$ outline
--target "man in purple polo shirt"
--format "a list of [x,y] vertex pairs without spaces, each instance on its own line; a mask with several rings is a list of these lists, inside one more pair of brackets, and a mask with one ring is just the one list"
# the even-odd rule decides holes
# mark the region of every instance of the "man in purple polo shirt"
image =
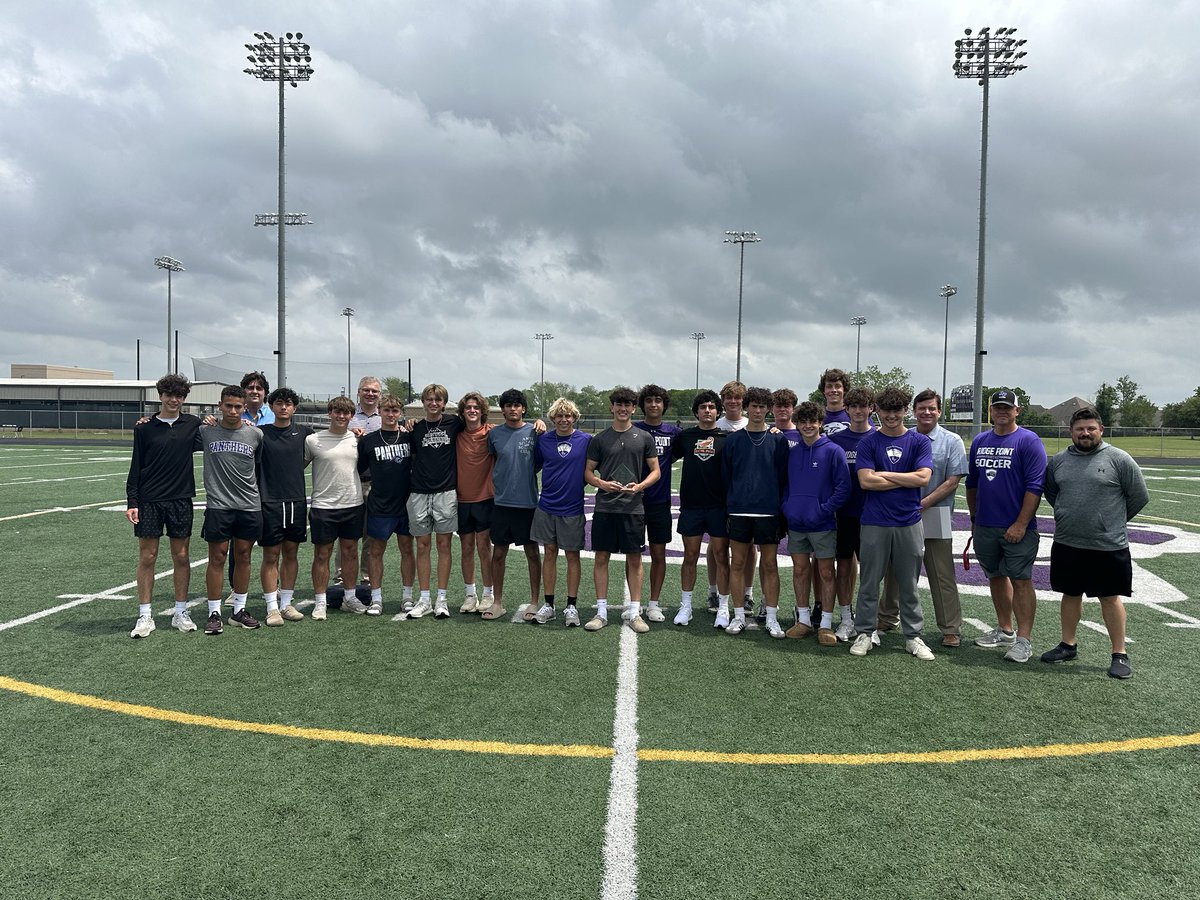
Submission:
[[[997,618],[997,627],[974,640],[979,647],[1008,647],[1005,660],[1026,663],[1033,653],[1030,638],[1034,621],[1036,597],[1031,574],[1040,543],[1035,514],[1043,492],[1047,457],[1042,441],[1032,432],[1016,425],[1020,409],[1015,393],[1004,388],[991,393],[990,416],[994,428],[975,437],[970,448],[966,491],[975,553],[989,580],[989,587]],[[1014,612],[1017,626],[1015,635],[1011,627]]]
[[[682,431],[677,425],[662,421],[670,402],[669,392],[657,384],[646,384],[639,393],[638,404],[645,418],[634,423],[635,427],[642,429],[652,437],[657,453],[660,479],[647,489],[643,498],[645,520],[651,560],[650,573],[650,596],[645,618],[651,622],[664,622],[666,617],[660,607],[660,596],[666,573],[666,545],[670,542],[672,529],[671,498],[671,440]],[[643,478],[649,473],[647,468],[642,474]]]
[[932,444],[928,437],[905,427],[904,420],[912,399],[910,392],[890,385],[878,394],[875,405],[881,422],[880,429],[865,436],[857,447],[856,472],[865,497],[861,521],[861,578],[854,624],[858,633],[850,651],[853,656],[865,656],[874,644],[881,584],[890,567],[899,590],[901,624],[906,640],[905,649],[920,660],[934,660],[934,654],[921,638],[924,622],[917,587],[924,547],[920,492],[932,476]]

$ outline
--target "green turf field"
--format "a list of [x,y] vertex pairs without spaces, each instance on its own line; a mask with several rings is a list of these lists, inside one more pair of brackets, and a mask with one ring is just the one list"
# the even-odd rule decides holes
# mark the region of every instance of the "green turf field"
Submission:
[[[127,454],[119,448],[43,447],[30,443],[0,445],[0,685],[1,810],[0,897],[144,897],[663,898],[1056,897],[1196,896],[1200,875],[1200,720],[1196,701],[1200,672],[1200,469],[1146,467],[1152,502],[1135,523],[1135,599],[1128,605],[1133,680],[1107,679],[1107,644],[1096,604],[1086,606],[1079,661],[1059,666],[1006,664],[996,651],[939,648],[928,602],[927,639],[939,658],[926,664],[909,657],[894,634],[864,660],[811,642],[773,641],[757,630],[734,638],[715,631],[702,608],[688,629],[663,624],[642,637],[615,625],[595,634],[472,617],[398,622],[398,560],[389,556],[385,615],[377,620],[331,611],[329,620],[207,636],[171,631],[167,580],[156,585],[157,633],[132,642],[136,543],[122,513]],[[990,626],[991,606],[975,566],[961,577],[967,638]],[[1057,598],[1043,590],[1033,642],[1038,653],[1057,642]],[[525,593],[524,568],[516,554],[509,563],[509,611]],[[678,566],[669,564],[664,600],[677,606]],[[192,597],[203,603],[203,564],[193,569]],[[303,549],[298,598],[312,598]],[[581,604],[591,604],[590,562],[585,561]],[[784,610],[790,610],[790,573],[783,568]],[[451,599],[461,592],[456,551]],[[191,557],[203,559],[197,525]]]

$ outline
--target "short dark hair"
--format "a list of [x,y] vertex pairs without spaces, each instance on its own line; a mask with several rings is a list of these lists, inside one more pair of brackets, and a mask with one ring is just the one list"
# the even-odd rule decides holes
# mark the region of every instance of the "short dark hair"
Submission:
[[941,410],[942,406],[942,399],[938,392],[931,388],[927,388],[918,393],[913,399],[913,403],[914,407],[918,404],[932,400],[936,403],[938,409]]
[[788,388],[781,388],[773,392],[772,397],[772,405],[789,405],[795,407],[799,401],[795,392]]
[[220,399],[221,403],[228,397],[236,397],[243,400],[245,399],[245,390],[241,387],[237,385],[228,385],[221,390]]
[[327,406],[327,412],[331,413],[335,411],[355,413],[356,408],[355,403],[349,398],[345,396],[338,396],[329,400]]
[[721,397],[714,391],[710,389],[704,389],[695,396],[692,403],[692,412],[693,416],[697,415],[700,405],[707,402],[713,403],[719,411],[721,408]]
[[793,414],[793,422],[822,422],[824,415],[824,411],[819,405],[811,401],[805,401],[797,406]]
[[610,404],[625,403],[631,404],[636,404],[637,400],[637,396],[631,388],[624,386],[616,386],[609,395]]
[[852,389],[844,395],[843,401],[845,406],[873,406],[876,400],[874,392],[870,388],[864,387],[857,387]]
[[845,372],[838,368],[829,368],[822,373],[818,385],[818,390],[823,392],[828,382],[840,382],[847,391],[851,386],[849,378]]
[[645,413],[645,402],[648,397],[658,397],[662,400],[664,414],[670,405],[670,396],[668,390],[656,384],[651,383],[642,387],[638,395],[637,402],[643,413]]
[[1099,423],[1103,428],[1103,422],[1097,410],[1091,407],[1084,407],[1080,408],[1074,412],[1070,418],[1069,425],[1073,426],[1077,420],[1093,420]]
[[266,398],[268,406],[278,401],[286,402],[298,407],[300,403],[299,395],[292,389],[285,387],[274,389]]
[[893,385],[885,387],[876,397],[875,404],[878,409],[885,411],[892,411],[907,410],[911,404],[912,396],[908,391]]
[[771,392],[768,388],[762,387],[751,387],[745,392],[744,403],[747,407],[752,404],[770,407],[772,402],[772,397]]
[[240,382],[240,386],[244,389],[257,382],[262,384],[264,392],[269,392],[270,388],[269,383],[264,373],[257,371],[254,371],[244,374]]
[[180,374],[173,373],[165,375],[156,382],[156,389],[159,394],[172,394],[187,397],[190,392],[191,385],[187,378]]
[[528,410],[528,403],[525,394],[517,388],[510,388],[503,392],[499,398],[499,404],[501,407],[511,404],[520,404],[524,409]]

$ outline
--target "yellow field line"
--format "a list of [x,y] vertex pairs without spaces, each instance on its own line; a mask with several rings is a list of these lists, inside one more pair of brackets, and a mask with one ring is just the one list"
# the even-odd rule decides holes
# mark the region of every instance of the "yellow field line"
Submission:
[[[53,688],[0,676],[0,689],[57,702],[163,722],[307,740],[410,749],[501,755],[611,759],[614,751],[608,746],[577,744],[542,744],[423,738],[244,721],[200,715],[111,700]],[[1168,735],[1108,741],[974,749],[843,754],[831,753],[734,753],[644,748],[638,750],[639,761],[750,765],[830,765],[853,766],[911,764],[947,764],[968,762],[1037,759],[1172,749],[1200,745],[1200,732],[1186,735]]]
[[1139,514],[1135,519],[1143,519],[1151,521],[1164,523],[1195,528],[1200,528],[1200,524],[1182,521],[1143,514]]

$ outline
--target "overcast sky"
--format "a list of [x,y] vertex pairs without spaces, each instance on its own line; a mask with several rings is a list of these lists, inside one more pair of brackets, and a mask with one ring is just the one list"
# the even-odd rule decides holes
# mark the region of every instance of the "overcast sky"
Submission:
[[971,381],[974,354],[981,87],[953,76],[953,44],[965,27],[1017,26],[1029,69],[991,85],[985,382],[1018,384],[1047,407],[1129,373],[1158,404],[1187,397],[1197,385],[1200,107],[1194,35],[1200,30],[1200,4],[1127,0],[1003,4],[948,2],[469,2],[5,3],[0,23],[0,377],[12,362],[101,367],[134,378],[136,339],[142,340],[142,377],[157,378],[166,368],[166,276],[152,261],[169,254],[188,269],[173,278],[173,318],[183,359],[238,353],[276,373],[276,231],[252,226],[254,214],[276,210],[277,90],[242,73],[254,30],[300,30],[313,49],[313,80],[287,92],[287,210],[308,213],[315,225],[288,229],[288,383],[302,391],[337,392],[346,381],[346,306],[353,307],[353,374],[403,375],[410,356],[415,380],[492,393],[539,380],[539,332],[547,332],[546,379],[574,384],[692,386],[700,330],[700,382],[717,387],[735,371],[739,255],[724,231],[757,230],[763,241],[745,247],[742,381],[807,393],[825,366],[855,367],[855,315],[863,315],[861,364],[909,369],[917,387],[942,385],[943,283],[959,287],[950,307],[949,386]]

